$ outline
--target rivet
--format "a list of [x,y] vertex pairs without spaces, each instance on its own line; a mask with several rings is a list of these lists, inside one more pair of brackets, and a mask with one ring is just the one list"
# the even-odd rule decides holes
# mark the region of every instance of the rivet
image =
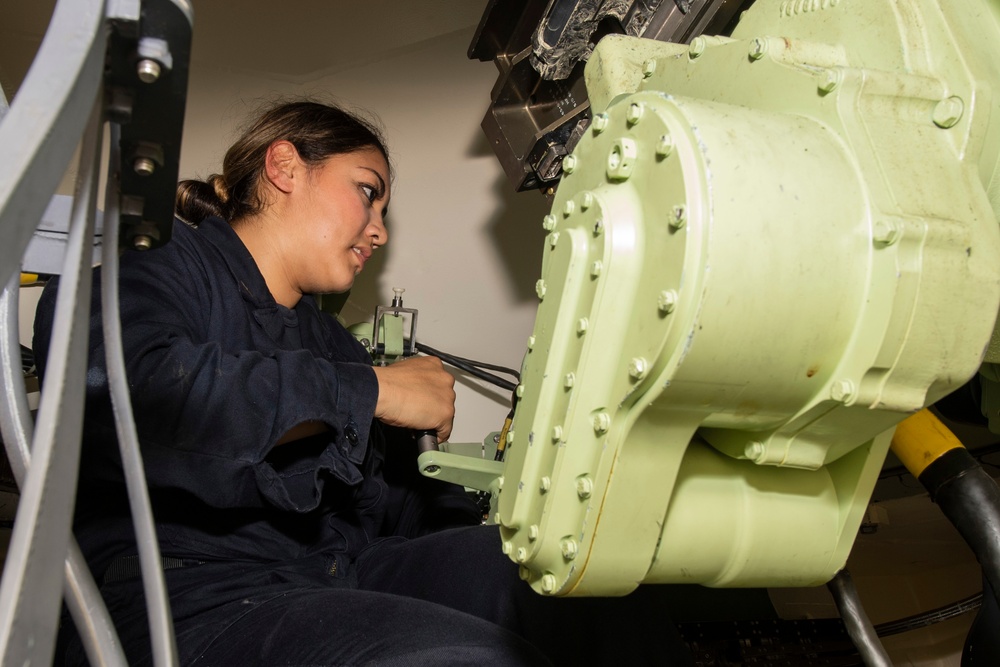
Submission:
[[590,274],[592,278],[596,278],[600,276],[603,268],[603,264],[600,260],[596,260],[591,264],[590,269]]
[[545,476],[541,478],[539,485],[539,489],[542,494],[546,493],[550,490],[551,486],[551,480],[549,476]]
[[138,235],[133,238],[133,246],[136,250],[143,251],[151,249],[153,244],[151,236],[146,235]]
[[505,480],[504,476],[500,475],[497,479],[497,483],[498,489],[502,490],[504,486]]
[[662,290],[658,297],[658,307],[661,312],[666,313],[671,313],[675,308],[677,300],[677,294],[675,290]]
[[574,201],[570,199],[565,202],[563,208],[563,213],[564,217],[568,217],[575,211],[576,205]]
[[528,530],[528,538],[531,542],[537,540],[539,533],[539,527],[536,525],[531,525]]
[[842,69],[832,68],[823,71],[819,74],[818,89],[823,93],[829,93],[835,91],[841,84],[844,76]]
[[518,384],[515,390],[515,393],[518,398],[522,398],[524,394],[524,387],[522,384]]
[[543,279],[539,279],[536,283],[536,293],[539,299],[543,299],[547,288],[546,283]]
[[676,230],[682,229],[686,222],[686,207],[683,205],[673,205],[671,216],[669,222],[670,227]]
[[527,559],[527,550],[523,547],[519,547],[516,552],[516,560],[520,563],[524,563]]
[[850,380],[845,379],[834,382],[831,388],[831,397],[836,401],[844,403],[848,403],[854,398],[855,390],[854,383]]
[[579,319],[577,323],[577,334],[583,335],[587,331],[589,324],[588,319],[584,317]]
[[562,165],[562,170],[567,174],[571,174],[575,169],[577,165],[577,159],[575,155],[570,154],[566,156],[563,160]]
[[133,168],[136,174],[143,177],[147,177],[153,174],[156,167],[155,161],[146,157],[138,157],[133,164]]
[[932,119],[935,125],[943,129],[947,129],[956,125],[961,118],[964,112],[964,104],[961,98],[956,96],[952,96],[938,102],[933,111]]
[[672,137],[670,134],[664,134],[659,137],[656,147],[656,153],[657,157],[662,158],[669,156],[673,150],[674,145]]
[[574,373],[570,372],[565,375],[564,380],[564,388],[568,389],[572,388],[575,382],[575,377]]
[[161,66],[157,61],[150,59],[142,59],[137,64],[137,75],[142,82],[149,84],[154,82],[160,77],[161,71]]
[[594,428],[597,433],[604,433],[609,429],[611,421],[610,416],[605,412],[601,412],[594,416],[593,424]]
[[592,119],[592,126],[595,134],[599,134],[607,128],[610,119],[606,113],[599,113]]
[[688,50],[689,58],[694,59],[702,55],[707,47],[707,41],[704,37],[700,36],[693,39],[690,44]]
[[888,220],[877,220],[873,226],[873,242],[886,246],[891,245],[898,241],[902,234],[901,226],[897,222]]
[[576,541],[570,538],[565,538],[560,542],[561,552],[565,559],[570,560],[574,559],[577,555],[578,551],[578,546]]
[[634,357],[629,364],[629,375],[633,378],[638,380],[644,378],[648,372],[648,362],[642,357]]
[[604,223],[602,219],[597,219],[594,224],[593,231],[595,236],[599,235],[603,232],[604,228]]
[[524,581],[530,581],[531,577],[531,570],[525,566],[520,566],[518,571],[520,579]]
[[585,192],[581,198],[581,210],[584,211],[588,210],[593,204],[594,198],[593,194],[589,192]]
[[644,112],[644,106],[640,103],[631,103],[626,112],[626,120],[629,125],[634,125],[640,122]]
[[509,541],[503,541],[502,546],[502,554],[508,555],[513,551],[513,544]]
[[584,476],[576,480],[576,490],[579,498],[586,499],[590,497],[593,491],[593,483],[589,477]]
[[557,585],[557,581],[554,575],[548,573],[542,576],[541,583],[541,587],[543,592],[547,593],[551,593],[555,590]]
[[644,78],[648,78],[653,75],[656,69],[657,64],[654,59],[649,59],[644,63],[643,70],[643,74]]
[[749,57],[755,61],[761,59],[766,54],[768,46],[767,40],[762,38],[755,38],[751,40],[749,48]]
[[551,248],[555,248],[558,242],[559,236],[559,232],[551,232],[549,236],[549,244]]
[[764,444],[758,441],[753,441],[746,444],[744,450],[744,454],[746,458],[754,462],[759,462],[764,455],[766,451]]
[[552,231],[555,227],[557,222],[555,216],[549,214],[544,216],[542,224],[544,231]]
[[562,439],[563,433],[563,428],[559,425],[555,425],[552,430],[551,438],[553,442],[557,442]]
[[536,340],[535,336],[529,336],[528,340],[527,341],[527,348],[529,351],[532,350],[535,344]]

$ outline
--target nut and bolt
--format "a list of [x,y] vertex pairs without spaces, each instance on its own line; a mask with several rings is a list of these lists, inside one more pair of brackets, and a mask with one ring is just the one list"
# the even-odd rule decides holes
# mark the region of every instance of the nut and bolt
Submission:
[[831,398],[836,401],[844,403],[850,402],[855,397],[855,385],[851,380],[845,379],[835,381],[831,387]]
[[556,224],[556,220],[555,216],[549,214],[544,216],[542,224],[544,231],[551,231],[555,228]]
[[673,137],[669,134],[662,134],[657,143],[655,151],[658,158],[664,158],[668,156],[672,153],[674,146]]
[[593,119],[591,124],[595,134],[599,134],[607,128],[610,119],[606,113],[598,113]]
[[956,96],[952,96],[938,102],[933,111],[932,119],[935,125],[943,129],[947,129],[956,125],[961,118],[964,112],[964,104],[962,99]]
[[545,476],[541,478],[539,485],[539,489],[541,494],[545,494],[550,490],[551,486],[551,480],[549,476]]
[[561,552],[563,557],[567,560],[572,560],[578,555],[578,546],[576,541],[570,538],[564,538],[560,543]]
[[535,336],[530,336],[527,340],[527,348],[529,351],[532,350],[536,342],[536,340]]
[[639,103],[631,103],[626,112],[626,120],[628,124],[633,125],[639,123],[642,118],[644,111],[643,105]]
[[139,251],[145,251],[151,249],[153,245],[153,240],[150,236],[143,234],[133,237],[133,248]]
[[513,546],[511,542],[505,540],[502,544],[502,553],[505,555],[509,555],[513,550]]
[[573,214],[576,208],[576,205],[574,201],[570,199],[565,202],[563,208],[563,213],[564,217],[568,217]]
[[593,483],[589,477],[584,476],[576,480],[576,489],[579,499],[586,499],[590,497],[593,491]]
[[593,204],[594,200],[593,194],[589,192],[585,192],[581,198],[581,210],[584,211],[588,210]]
[[545,294],[547,290],[547,285],[544,279],[539,279],[536,283],[535,287],[537,295],[539,299],[543,299]]
[[754,61],[761,59],[766,54],[768,47],[768,41],[764,38],[755,38],[751,40],[749,47],[749,58]]
[[521,580],[526,581],[530,581],[531,577],[531,570],[525,566],[521,565],[519,568],[518,573]]
[[648,78],[652,76],[655,72],[657,65],[656,61],[653,59],[649,59],[644,63],[643,70],[643,74],[644,78]]
[[529,541],[536,541],[538,537],[539,533],[539,527],[536,525],[531,525],[528,530],[528,537]]
[[577,328],[576,330],[579,335],[585,334],[588,328],[589,324],[588,319],[584,317],[579,319],[577,323]]
[[646,376],[648,372],[648,363],[646,359],[642,357],[636,357],[631,359],[628,369],[629,374],[633,379],[640,380]]
[[565,375],[563,385],[565,389],[570,389],[574,386],[575,382],[575,374],[571,372]]
[[673,207],[669,222],[670,227],[675,230],[679,230],[685,226],[687,213],[685,205],[675,205]]
[[841,69],[834,68],[830,69],[826,69],[819,74],[819,80],[817,85],[820,92],[825,93],[830,93],[837,89],[842,83],[844,75]]
[[541,583],[541,588],[544,593],[551,593],[555,591],[557,585],[557,581],[554,575],[548,573],[542,576]]
[[571,174],[575,169],[577,165],[577,159],[575,155],[571,154],[566,156],[563,160],[562,165],[563,172],[567,174]]
[[593,424],[595,432],[600,433],[605,433],[610,428],[611,422],[610,416],[605,412],[601,412],[594,416]]
[[549,237],[549,242],[550,248],[555,248],[557,245],[559,237],[560,236],[559,232],[552,232]]
[[590,274],[592,278],[596,278],[600,276],[602,272],[603,268],[603,264],[600,260],[596,260],[591,264],[590,269]]
[[593,231],[595,236],[599,235],[603,232],[604,228],[604,223],[602,219],[597,219],[594,224]]
[[675,290],[665,290],[660,292],[658,299],[658,307],[661,312],[666,313],[671,313],[675,309],[677,300],[677,294]]
[[555,425],[552,430],[551,438],[553,442],[557,442],[561,440],[563,436],[563,428],[559,425]]
[[888,246],[897,242],[902,237],[902,227],[898,222],[884,219],[875,221],[873,227],[873,241],[878,244]]
[[764,444],[758,441],[753,441],[746,444],[744,450],[744,456],[748,459],[754,462],[759,462],[764,457],[766,450]]
[[153,159],[146,157],[138,157],[133,163],[133,168],[136,174],[142,177],[147,177],[152,175],[156,168],[156,164]]
[[517,562],[522,563],[526,561],[528,556],[527,551],[524,547],[519,547],[515,554]]

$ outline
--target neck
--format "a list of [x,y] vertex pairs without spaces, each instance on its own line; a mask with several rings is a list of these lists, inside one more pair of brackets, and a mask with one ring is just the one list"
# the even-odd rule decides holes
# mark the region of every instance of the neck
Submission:
[[246,217],[232,221],[232,227],[250,253],[259,269],[272,296],[276,302],[290,309],[295,307],[302,295],[293,285],[282,259],[281,240],[271,232],[276,226],[266,213]]

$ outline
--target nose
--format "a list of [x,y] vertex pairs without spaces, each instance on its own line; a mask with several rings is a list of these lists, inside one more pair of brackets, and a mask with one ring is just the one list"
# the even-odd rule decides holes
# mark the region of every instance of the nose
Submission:
[[373,243],[377,245],[382,246],[386,244],[388,240],[388,232],[384,222],[382,213],[376,213],[369,224],[368,233]]

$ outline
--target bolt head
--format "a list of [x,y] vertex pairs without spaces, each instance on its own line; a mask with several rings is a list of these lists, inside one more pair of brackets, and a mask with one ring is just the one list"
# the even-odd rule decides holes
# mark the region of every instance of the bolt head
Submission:
[[559,232],[552,232],[549,236],[549,244],[551,248],[555,248],[557,245],[559,237],[560,236]]
[[[553,442],[557,442],[562,439],[563,435],[563,428],[559,425],[555,425],[552,430],[551,438]],[[548,479],[547,477],[542,479]]]
[[750,42],[749,51],[749,57],[755,61],[761,59],[766,54],[768,46],[767,40],[764,38],[755,38]]
[[666,313],[670,313],[675,309],[677,300],[677,294],[675,290],[665,290],[660,292],[658,299],[658,307],[661,312]]
[[873,225],[873,241],[877,244],[888,246],[897,242],[902,237],[902,228],[896,221],[888,220],[877,220]]
[[520,566],[518,571],[520,579],[524,581],[530,581],[531,577],[531,573],[530,569],[522,565]]
[[564,538],[560,543],[561,552],[564,558],[568,560],[572,560],[577,556],[578,550],[578,546],[576,541],[570,538]]
[[600,260],[596,260],[591,264],[590,269],[590,274],[592,278],[596,278],[600,276],[602,272],[603,268],[603,264]]
[[553,574],[545,574],[541,580],[541,588],[544,593],[551,593],[555,591],[557,584],[557,580]]
[[576,480],[576,490],[579,498],[586,499],[590,497],[593,491],[593,483],[589,477],[582,477]]
[[565,218],[573,214],[576,208],[576,203],[572,200],[567,200],[564,204],[563,209],[563,214]]
[[536,340],[535,336],[529,336],[528,340],[527,341],[527,348],[529,351],[532,350],[535,344]]
[[656,146],[656,156],[661,159],[667,157],[672,153],[674,146],[673,137],[669,134],[662,134],[659,139]]
[[566,156],[563,160],[562,165],[562,169],[564,173],[569,174],[573,173],[577,166],[577,159],[575,155],[570,154]]
[[932,119],[935,125],[943,129],[947,129],[956,125],[961,118],[964,112],[964,104],[961,98],[954,95],[939,102],[935,107],[933,112]]
[[855,385],[851,380],[843,379],[834,382],[831,388],[831,398],[836,401],[844,403],[849,403],[855,397]]
[[138,157],[133,163],[133,167],[136,174],[142,177],[147,177],[153,174],[156,168],[156,164],[154,160],[146,157]]
[[648,362],[642,357],[634,357],[629,364],[629,375],[634,379],[638,380],[644,378],[648,372]]
[[763,457],[766,452],[764,444],[758,441],[753,441],[746,444],[744,450],[744,454],[746,458],[754,462],[758,462]]
[[606,113],[600,113],[595,115],[591,124],[595,134],[599,134],[607,128],[610,119]]
[[581,210],[585,211],[589,209],[593,204],[594,198],[593,194],[589,192],[585,192],[581,198]]
[[689,45],[688,54],[690,59],[695,59],[701,56],[707,48],[707,40],[703,37],[700,36],[693,39]]
[[537,540],[539,533],[539,527],[536,525],[531,525],[528,530],[528,538],[531,542]]
[[556,220],[555,216],[549,214],[544,216],[542,224],[544,231],[551,231],[555,228],[556,224]]
[[518,384],[515,390],[515,393],[518,398],[522,398],[524,394],[524,388],[523,384]]
[[657,64],[654,59],[649,59],[644,63],[643,70],[643,74],[644,78],[648,78],[653,75],[656,69]]
[[[507,445],[513,444],[515,438],[515,434],[513,430],[509,430],[506,435],[505,440]],[[501,477],[501,485],[502,483],[503,477]]]
[[153,245],[153,241],[150,236],[141,234],[133,237],[133,248],[139,251],[145,251],[151,249]]
[[604,221],[601,219],[597,219],[594,224],[593,231],[594,235],[597,236],[603,232],[604,228]]
[[571,372],[565,375],[564,380],[564,388],[569,389],[573,387],[575,382],[575,374]]
[[522,563],[526,561],[528,556],[527,551],[524,547],[519,547],[517,550],[515,555],[517,562]]
[[550,490],[551,486],[551,480],[549,476],[545,476],[541,478],[539,485],[539,489],[542,494],[546,493]]
[[594,416],[593,424],[594,428],[597,433],[604,433],[610,428],[611,420],[610,416],[605,412],[601,412]]
[[513,550],[513,544],[509,541],[503,541],[502,546],[502,554],[509,555]]
[[585,334],[589,326],[589,322],[587,318],[580,318],[577,323],[577,333],[581,335]]
[[157,61],[150,59],[141,59],[137,65],[137,75],[142,82],[149,84],[157,81],[161,74],[161,66]]
[[677,230],[681,229],[686,223],[687,212],[684,204],[673,206],[669,220],[669,224],[672,229]]
[[536,283],[536,293],[539,299],[543,299],[545,294],[547,290],[547,285],[544,279],[539,279]]
[[626,120],[631,126],[639,123],[642,118],[644,111],[644,106],[639,103],[631,103],[626,112]]
[[836,68],[822,70],[819,75],[817,86],[820,92],[825,93],[831,93],[839,87],[843,79],[843,71]]

